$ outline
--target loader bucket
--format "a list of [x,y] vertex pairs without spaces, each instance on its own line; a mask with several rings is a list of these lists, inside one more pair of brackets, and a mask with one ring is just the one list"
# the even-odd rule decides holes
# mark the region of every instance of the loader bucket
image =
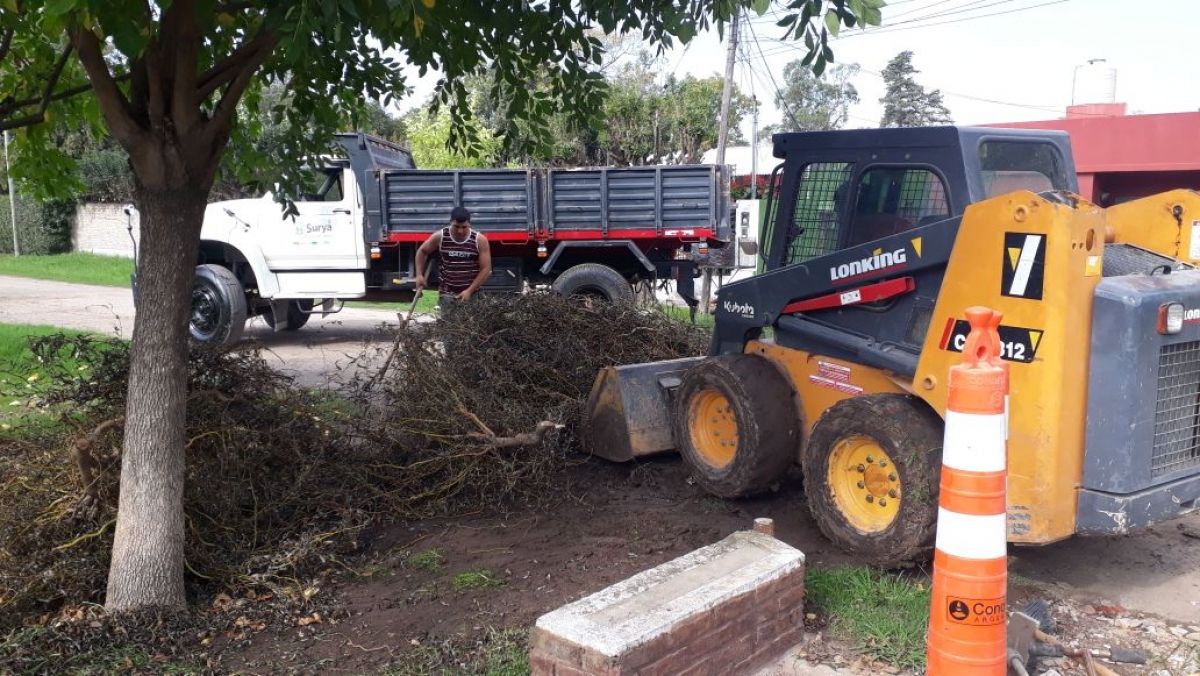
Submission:
[[684,372],[704,357],[696,357],[604,368],[599,374],[588,397],[583,421],[582,442],[587,452],[611,461],[621,462],[645,455],[673,450],[675,446],[671,416],[670,391],[678,385]]

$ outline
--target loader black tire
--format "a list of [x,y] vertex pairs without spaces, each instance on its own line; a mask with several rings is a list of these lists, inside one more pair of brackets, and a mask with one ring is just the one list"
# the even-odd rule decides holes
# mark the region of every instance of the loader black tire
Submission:
[[219,265],[207,264],[195,267],[189,328],[190,338],[194,343],[212,347],[219,347],[233,344],[241,337],[247,317],[247,304],[244,290],[236,275],[229,269]]
[[826,537],[867,564],[886,569],[928,559],[932,553],[938,507],[944,421],[923,401],[910,395],[876,394],[843,399],[826,410],[814,427],[801,457],[807,500],[814,519]]
[[[306,325],[311,315],[311,311],[314,306],[313,300],[309,299],[288,300],[285,322],[282,327],[282,331],[296,331]],[[268,327],[275,328],[275,323],[274,313],[269,309],[262,316]]]
[[567,269],[554,280],[552,287],[554,291],[565,296],[582,296],[602,299],[611,302],[632,302],[634,296],[632,286],[618,271],[606,265],[594,263],[582,263]]
[[673,422],[676,442],[694,480],[708,492],[723,498],[743,497],[766,491],[781,479],[795,460],[802,435],[793,386],[782,370],[770,360],[759,355],[735,354],[706,359],[686,371],[674,399]]

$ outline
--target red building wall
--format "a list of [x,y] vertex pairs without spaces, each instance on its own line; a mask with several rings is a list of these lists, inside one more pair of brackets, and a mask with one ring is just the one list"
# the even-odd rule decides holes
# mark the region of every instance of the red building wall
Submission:
[[1068,119],[985,125],[998,127],[1063,130],[1069,132],[1082,195],[1095,203],[1105,206],[1177,188],[1200,190],[1200,112],[1125,116],[1121,105],[1104,107],[1082,106],[1068,108]]

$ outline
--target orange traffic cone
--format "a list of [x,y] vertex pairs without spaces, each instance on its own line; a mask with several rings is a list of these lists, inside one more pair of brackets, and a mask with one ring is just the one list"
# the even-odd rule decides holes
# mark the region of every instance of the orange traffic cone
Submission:
[[966,312],[971,329],[964,346],[962,364],[950,368],[936,539],[927,661],[928,676],[1003,676],[1006,672],[1006,636],[1007,544],[1006,507],[1008,365],[1000,360],[999,313],[983,307],[971,307]]

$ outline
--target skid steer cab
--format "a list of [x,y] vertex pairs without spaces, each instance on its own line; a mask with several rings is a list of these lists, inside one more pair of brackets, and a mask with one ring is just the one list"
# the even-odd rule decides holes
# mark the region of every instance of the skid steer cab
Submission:
[[774,137],[776,167],[765,235],[765,273],[721,288],[710,350],[707,357],[613,367],[600,372],[588,400],[583,443],[593,454],[615,461],[679,450],[697,483],[715,495],[731,498],[763,492],[799,464],[811,513],[827,538],[872,564],[888,567],[929,556],[936,524],[948,369],[958,363],[969,327],[963,311],[976,304],[1004,313],[999,331],[1012,376],[1008,428],[1008,540],[1017,544],[1045,544],[1076,535],[1120,534],[1192,511],[1200,494],[1200,270],[1200,194],[1175,191],[1103,209],[1078,197],[1071,149],[1065,132],[946,127],[780,134]]

